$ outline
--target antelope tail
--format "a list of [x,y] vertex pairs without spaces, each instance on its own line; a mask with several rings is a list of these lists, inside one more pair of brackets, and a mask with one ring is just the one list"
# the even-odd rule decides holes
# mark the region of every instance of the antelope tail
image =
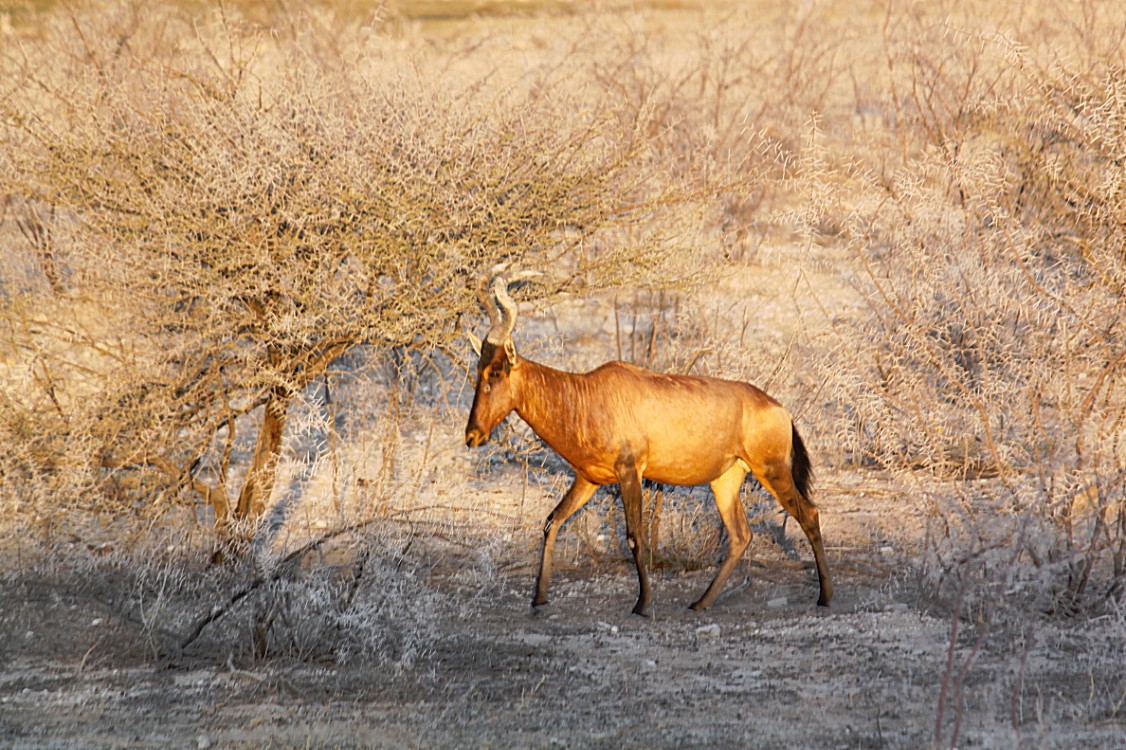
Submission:
[[803,441],[795,425],[792,425],[791,471],[792,479],[795,487],[802,497],[812,504],[810,496],[813,480],[813,471],[809,456]]

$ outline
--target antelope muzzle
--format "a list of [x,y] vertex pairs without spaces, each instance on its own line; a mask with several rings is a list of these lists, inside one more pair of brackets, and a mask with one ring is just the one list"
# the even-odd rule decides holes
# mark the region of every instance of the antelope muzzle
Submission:
[[473,448],[479,447],[488,441],[489,437],[489,433],[483,430],[475,424],[467,425],[465,442],[468,447]]

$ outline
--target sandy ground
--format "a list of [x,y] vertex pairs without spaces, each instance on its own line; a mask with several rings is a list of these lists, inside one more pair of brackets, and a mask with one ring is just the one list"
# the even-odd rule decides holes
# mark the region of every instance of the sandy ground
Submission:
[[694,613],[686,608],[710,581],[711,569],[654,574],[656,604],[650,620],[631,615],[636,579],[627,564],[561,556],[549,606],[534,613],[528,605],[534,570],[521,548],[535,544],[532,531],[483,586],[462,574],[473,560],[433,554],[426,577],[451,610],[433,613],[438,626],[423,656],[406,670],[277,661],[240,663],[191,649],[171,667],[149,658],[139,644],[140,623],[115,616],[83,582],[35,581],[32,576],[9,577],[1,593],[8,613],[0,617],[0,747],[288,747],[931,748],[942,708],[940,747],[957,731],[957,747],[1123,748],[1126,720],[1111,691],[1122,689],[1121,663],[1108,659],[1108,637],[1122,639],[1122,622],[1076,623],[1037,619],[995,627],[978,643],[972,621],[961,621],[950,669],[951,614],[929,600],[906,572],[912,550],[892,546],[894,492],[868,492],[854,484],[827,495],[822,505],[837,593],[830,610],[815,607],[816,579],[803,539],[776,527],[759,534],[728,591],[708,613]]

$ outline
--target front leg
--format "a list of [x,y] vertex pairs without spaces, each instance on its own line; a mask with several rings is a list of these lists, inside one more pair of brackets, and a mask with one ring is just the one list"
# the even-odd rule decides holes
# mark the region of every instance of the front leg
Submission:
[[651,590],[644,562],[645,556],[642,514],[642,496],[641,475],[634,462],[630,460],[621,463],[616,469],[622,496],[626,526],[627,541],[634,557],[639,583],[639,598],[632,612],[648,618],[652,600]]
[[577,475],[571,486],[560,502],[547,518],[544,528],[544,540],[539,574],[536,583],[533,606],[540,606],[548,603],[547,592],[550,580],[553,551],[557,534],[562,525],[569,517],[582,508],[593,495],[598,486]]

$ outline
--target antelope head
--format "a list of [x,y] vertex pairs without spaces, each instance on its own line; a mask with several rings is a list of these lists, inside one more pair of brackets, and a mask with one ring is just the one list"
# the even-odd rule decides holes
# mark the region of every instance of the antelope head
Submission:
[[475,394],[466,429],[466,444],[470,447],[477,447],[487,442],[493,429],[517,406],[517,385],[520,362],[512,337],[517,315],[516,307],[507,290],[509,284],[502,276],[494,276],[491,280],[486,277],[478,284],[478,296],[490,320],[491,326],[483,342],[470,333],[470,340],[479,357]]

